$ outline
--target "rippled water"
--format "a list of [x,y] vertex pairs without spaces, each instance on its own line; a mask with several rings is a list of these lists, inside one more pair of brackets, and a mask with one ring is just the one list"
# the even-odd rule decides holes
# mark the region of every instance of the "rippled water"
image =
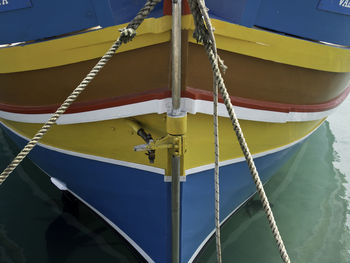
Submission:
[[[292,262],[309,263],[346,263],[350,262],[350,102],[349,98],[340,109],[310,137],[295,156],[273,178],[266,186],[266,191],[271,201],[273,210]],[[81,204],[66,206],[67,202],[71,204],[77,202],[69,196],[63,196],[49,181],[47,177],[27,159],[0,189],[0,262],[28,263],[47,262],[138,262],[142,261],[139,255],[101,219]],[[226,222],[222,229],[223,262],[281,262],[279,255],[266,219],[259,202],[256,197]],[[17,150],[0,130],[0,169],[4,169]],[[211,240],[199,258],[198,262],[215,262],[215,240]]]

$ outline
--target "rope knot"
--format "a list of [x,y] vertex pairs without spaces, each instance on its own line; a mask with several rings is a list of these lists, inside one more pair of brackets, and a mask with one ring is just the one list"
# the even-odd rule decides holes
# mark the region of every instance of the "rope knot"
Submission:
[[126,27],[127,28],[123,28],[119,30],[121,33],[119,38],[121,42],[126,43],[130,42],[136,35],[136,31],[135,29]]
[[212,42],[206,29],[204,28],[200,28],[196,27],[193,33],[193,38],[195,38],[198,44],[199,43],[203,43],[205,46],[206,44],[211,45],[212,43]]

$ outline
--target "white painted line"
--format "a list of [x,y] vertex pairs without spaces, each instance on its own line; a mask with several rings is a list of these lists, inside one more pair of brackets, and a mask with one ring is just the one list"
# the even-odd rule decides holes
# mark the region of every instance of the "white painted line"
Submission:
[[104,215],[78,195],[72,191],[68,189],[69,192],[71,193],[82,202],[97,214],[110,225],[122,236],[141,254],[147,262],[154,263],[154,262],[150,256],[131,238],[122,230],[110,220],[106,217]]
[[[192,263],[195,259],[199,253],[203,248],[205,245],[214,234],[216,230],[215,227],[209,234],[201,243],[191,257],[188,262],[188,263]],[[221,227],[236,211],[252,197],[257,192],[255,192],[250,196],[235,209],[227,216],[225,218],[220,224]]]
[[[172,182],[172,176],[164,176],[164,182]],[[180,182],[186,182],[186,176],[180,176]]]
[[[124,118],[148,114],[156,113],[160,114],[170,112],[171,108],[171,98],[164,98],[166,99],[153,100],[126,105],[102,109],[76,113],[70,113],[62,115],[57,121],[57,124],[70,124],[90,122]],[[277,123],[293,122],[317,120],[322,119],[330,115],[336,108],[329,110],[318,112],[289,112],[289,113],[265,110],[261,110],[242,107],[234,106],[235,111],[239,119],[257,121]],[[181,98],[181,110],[193,114],[200,113],[212,115],[213,111],[211,101],[201,100],[196,100],[188,98]],[[29,114],[13,113],[4,111],[0,111],[0,117],[9,120],[27,123],[44,123],[50,118],[51,114]],[[228,117],[227,111],[225,106],[223,103],[219,103],[218,108],[218,114],[222,117]]]
[[51,182],[56,186],[59,190],[64,191],[68,189],[65,183],[54,177],[50,177]]

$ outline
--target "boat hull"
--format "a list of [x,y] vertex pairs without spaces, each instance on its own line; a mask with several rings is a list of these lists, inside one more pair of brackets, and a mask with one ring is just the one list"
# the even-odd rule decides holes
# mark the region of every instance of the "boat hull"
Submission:
[[[171,106],[171,1],[164,1],[164,6],[159,5],[137,30],[137,35],[132,42],[122,46],[77,100],[58,120],[29,156],[48,175],[57,187],[71,192],[110,224],[150,262],[171,262],[171,166],[169,161],[173,153],[166,147],[174,147],[173,133],[167,127]],[[295,1],[240,0],[234,1],[207,0],[217,40],[218,53],[228,67],[224,78],[234,108],[263,182],[267,182],[301,145],[343,101],[350,91],[350,74],[349,27],[336,27],[349,21],[349,17],[329,10],[328,0]],[[66,13],[67,0],[48,6],[44,0],[32,0],[20,9],[0,5],[0,25],[13,20],[10,26],[0,28],[0,124],[20,148],[35,134],[117,38],[119,31],[145,1],[111,0],[75,1]],[[183,1],[181,53],[181,111],[188,116],[181,123],[181,155],[180,256],[181,262],[193,261],[213,233],[214,227],[214,154],[212,92],[212,71],[203,47],[193,39],[194,23],[187,4]],[[220,153],[220,219],[222,223],[255,193],[255,188],[221,97],[218,105]],[[156,144],[154,163],[150,163],[144,152],[135,152],[133,147],[146,143],[138,136],[140,129],[151,136]],[[295,21],[301,5],[304,16],[300,21]],[[65,13],[70,18],[59,24],[61,13]]]

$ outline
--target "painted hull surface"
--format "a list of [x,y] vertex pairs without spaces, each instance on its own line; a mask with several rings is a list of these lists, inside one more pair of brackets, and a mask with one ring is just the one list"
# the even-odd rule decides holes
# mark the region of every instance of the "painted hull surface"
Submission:
[[[132,147],[145,143],[130,127],[136,123],[158,140],[170,134],[166,127],[167,114],[171,109],[171,1],[163,1],[143,23],[133,41],[123,46],[85,91],[43,139],[29,156],[47,174],[57,186],[70,191],[108,222],[122,235],[150,262],[171,262],[171,183],[168,149],[157,149],[155,162],[151,164],[143,152],[134,152]],[[264,183],[289,159],[307,137],[343,102],[350,92],[350,2],[326,0],[295,1],[245,0],[207,0],[216,36],[218,52],[229,68],[224,77],[234,107]],[[78,84],[115,40],[119,32],[143,4],[145,0],[86,0],[68,1],[21,0],[17,1],[0,1],[0,105],[0,124],[20,148],[28,141]],[[180,257],[183,262],[192,262],[214,232],[214,162],[212,130],[212,72],[203,48],[192,37],[194,26],[187,2],[183,0],[182,33],[182,54],[181,110],[187,114],[186,150],[182,157],[181,196]],[[222,223],[255,193],[255,188],[239,146],[234,137],[232,128],[223,101],[219,99],[221,211],[220,217]]]

